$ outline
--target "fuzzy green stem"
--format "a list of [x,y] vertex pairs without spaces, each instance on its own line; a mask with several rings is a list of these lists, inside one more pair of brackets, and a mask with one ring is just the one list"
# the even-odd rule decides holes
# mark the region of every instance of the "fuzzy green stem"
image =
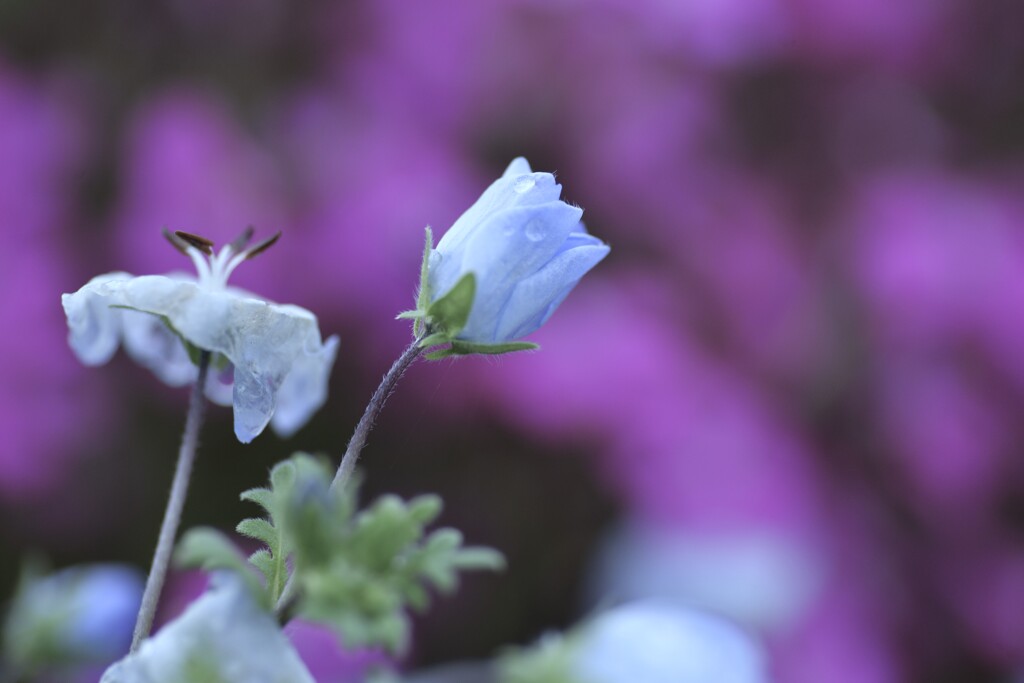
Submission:
[[186,498],[198,444],[198,436],[205,409],[204,389],[210,360],[210,352],[202,351],[199,358],[197,379],[192,388],[186,422],[170,493],[150,571],[146,584],[133,636],[130,652],[135,653],[150,633],[167,573],[177,532]]

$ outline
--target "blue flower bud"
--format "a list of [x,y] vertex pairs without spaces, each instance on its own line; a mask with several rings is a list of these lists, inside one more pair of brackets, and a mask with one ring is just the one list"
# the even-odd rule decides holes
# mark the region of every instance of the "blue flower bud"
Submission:
[[539,328],[551,315],[585,273],[607,255],[610,247],[587,233],[580,220],[583,211],[560,200],[561,187],[550,173],[534,173],[525,158],[516,158],[508,168],[450,228],[430,255],[428,284],[432,302],[442,298],[469,272],[476,278],[475,296],[467,323],[457,336],[460,340],[482,344],[500,344],[524,337]]

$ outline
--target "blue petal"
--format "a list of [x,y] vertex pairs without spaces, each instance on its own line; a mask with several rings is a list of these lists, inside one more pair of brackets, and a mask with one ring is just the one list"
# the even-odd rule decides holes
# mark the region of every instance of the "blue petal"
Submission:
[[517,339],[531,333],[543,325],[582,277],[608,254],[610,249],[598,239],[582,233],[575,233],[565,242],[571,246],[561,252],[535,274],[520,281],[515,287],[500,317],[493,341],[505,341]]
[[504,175],[489,186],[480,197],[446,232],[437,245],[437,250],[447,255],[460,253],[468,239],[490,220],[496,212],[523,206],[533,206],[559,200],[561,188],[551,173],[533,173],[524,159],[520,158],[512,162]]
[[500,311],[505,305],[516,283],[534,274],[559,253],[572,231],[578,225],[582,210],[559,201],[538,206],[513,209],[497,213],[488,224],[467,246],[463,262],[463,270],[477,275],[477,291],[475,303],[466,327],[460,337],[466,339],[490,340],[494,336]]

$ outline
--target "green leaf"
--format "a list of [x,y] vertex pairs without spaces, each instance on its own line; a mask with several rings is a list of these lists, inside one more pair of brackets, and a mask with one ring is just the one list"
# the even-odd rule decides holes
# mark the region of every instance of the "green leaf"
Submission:
[[[451,342],[447,334],[441,332],[437,332],[424,337],[419,343],[419,347],[425,349],[430,347]],[[427,354],[429,356],[434,354]]]
[[275,510],[274,505],[274,494],[270,489],[262,488],[254,488],[246,491],[240,494],[240,500],[253,502],[260,506],[269,514],[273,514]]
[[500,571],[506,569],[506,561],[504,555],[495,549],[484,547],[467,547],[458,549],[452,561],[454,567],[465,570],[485,570]]
[[451,350],[453,354],[457,355],[480,354],[494,355],[520,351],[530,351],[540,349],[539,345],[529,342],[509,342],[497,344],[484,344],[464,341],[462,340],[453,340]]
[[533,646],[526,648],[509,648],[498,659],[496,667],[497,674],[496,679],[497,683],[578,683],[578,679],[573,670],[574,653],[576,646],[575,637],[558,634],[546,634]]
[[417,296],[417,310],[425,312],[429,308],[431,299],[431,294],[429,286],[429,265],[430,257],[434,247],[432,231],[428,225],[425,229],[425,242],[421,267],[419,288]]
[[425,312],[418,310],[409,310],[399,313],[396,317],[396,319],[411,319],[418,320],[425,317]]
[[262,542],[270,547],[274,547],[280,543],[279,532],[270,521],[260,518],[250,518],[244,520],[237,525],[236,531],[241,534]]
[[[429,360],[438,360],[454,356],[477,354],[497,355],[519,351],[527,351],[538,350],[540,346],[530,342],[509,342],[498,344],[484,344],[455,339],[456,340],[435,341],[435,344],[451,342],[449,347],[432,351],[424,356]],[[431,336],[421,342],[421,346],[426,347],[426,342],[431,340]]]
[[454,339],[465,326],[468,320],[475,296],[476,288],[476,279],[474,273],[466,273],[445,295],[432,303],[427,310],[430,329],[443,334],[450,340]]
[[226,535],[219,531],[208,527],[197,527],[186,532],[178,542],[174,557],[175,563],[182,567],[198,568],[207,571],[218,569],[230,570],[242,577],[255,598],[265,606],[270,607],[264,588],[250,570],[246,560]]

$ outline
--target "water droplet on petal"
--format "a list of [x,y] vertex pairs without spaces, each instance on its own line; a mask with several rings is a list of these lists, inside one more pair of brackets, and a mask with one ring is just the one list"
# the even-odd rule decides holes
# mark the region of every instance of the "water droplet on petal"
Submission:
[[531,219],[526,223],[525,232],[527,239],[533,242],[539,242],[544,238],[545,234],[544,226],[542,222],[536,219]]
[[523,175],[514,181],[513,189],[516,193],[523,194],[529,191],[535,187],[536,182],[532,176],[528,175]]

